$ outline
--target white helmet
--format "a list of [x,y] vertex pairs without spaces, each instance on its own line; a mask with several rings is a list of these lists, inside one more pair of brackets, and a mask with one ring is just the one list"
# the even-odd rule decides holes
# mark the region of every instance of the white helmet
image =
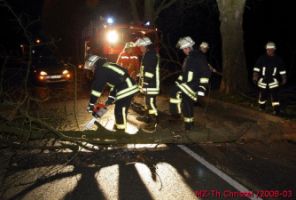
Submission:
[[84,65],[84,69],[94,71],[95,69],[94,65],[98,60],[103,59],[103,58],[96,55],[90,55],[86,60]]
[[265,47],[267,49],[276,49],[276,47],[275,43],[270,41],[270,42],[267,43]]
[[207,48],[208,49],[209,48],[209,44],[206,42],[202,42],[200,45],[201,48]]
[[142,37],[144,38],[140,38],[135,42],[135,46],[139,46],[137,47],[142,46],[147,46],[152,44],[152,40],[151,42],[150,38],[146,37]]
[[186,37],[180,38],[179,41],[178,40],[176,47],[177,45],[177,48],[183,49],[189,47],[194,47],[192,46],[196,43],[192,40],[192,38],[188,36]]

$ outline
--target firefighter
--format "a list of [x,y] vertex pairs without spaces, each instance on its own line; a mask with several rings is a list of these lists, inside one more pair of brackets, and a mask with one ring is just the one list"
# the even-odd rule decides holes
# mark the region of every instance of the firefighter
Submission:
[[126,124],[127,112],[129,108],[133,95],[139,91],[137,84],[132,80],[128,73],[126,69],[114,63],[109,62],[105,59],[96,55],[90,55],[85,64],[85,69],[90,70],[94,73],[94,80],[92,86],[91,94],[89,103],[87,109],[88,112],[92,112],[96,103],[98,98],[100,97],[105,86],[107,85],[112,88],[110,94],[105,104],[108,105],[115,103],[114,115],[115,113],[115,124],[114,129],[120,132],[124,132],[126,128]]
[[209,82],[210,71],[208,65],[205,55],[198,50],[194,50],[193,47],[195,43],[189,36],[180,38],[176,46],[181,49],[187,57],[184,60],[182,69],[183,71],[182,76],[181,74],[175,82],[176,85],[172,88],[170,98],[170,103],[171,121],[175,121],[181,117],[182,112],[185,126],[185,130],[192,130],[194,126],[194,103],[198,100],[198,96],[205,96],[206,88]]
[[274,42],[268,42],[265,47],[266,51],[266,54],[262,55],[257,61],[253,69],[253,82],[258,86],[259,90],[259,97],[258,101],[260,110],[265,110],[266,105],[269,94],[271,97],[271,101],[273,109],[273,114],[278,115],[280,111],[280,104],[278,96],[278,91],[280,86],[286,84],[287,80],[287,73],[284,67],[284,64],[282,60],[279,56],[275,54],[276,46]]
[[[159,93],[160,89],[159,63],[159,56],[154,48],[151,40],[147,37],[143,37],[138,39],[135,43],[140,49],[143,55],[141,64],[140,73],[140,79],[139,84],[140,92],[145,95],[145,101],[147,112],[145,116],[140,116],[137,118],[139,121],[143,121],[150,124],[151,129],[155,128],[157,123],[158,112],[156,104],[156,97]],[[145,127],[149,129],[149,126]]]
[[136,55],[135,54],[133,50],[135,46],[136,45],[132,42],[127,42],[123,50],[118,57],[117,61],[115,62],[119,65],[122,66],[127,69],[130,76],[135,80],[137,79],[137,75],[139,72],[140,64],[138,56]]

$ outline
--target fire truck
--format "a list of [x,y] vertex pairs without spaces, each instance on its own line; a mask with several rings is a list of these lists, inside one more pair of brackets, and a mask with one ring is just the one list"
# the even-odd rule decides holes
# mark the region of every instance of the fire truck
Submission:
[[[85,57],[91,53],[96,54],[102,56],[106,58],[112,62],[116,62],[126,68],[127,68],[130,74],[134,79],[136,74],[138,74],[140,66],[141,54],[139,47],[132,47],[132,49],[129,53],[129,56],[124,55],[125,51],[124,50],[125,44],[128,42],[134,42],[140,37],[146,36],[150,38],[158,51],[159,39],[158,32],[157,28],[149,25],[149,23],[136,25],[134,24],[114,24],[112,19],[107,19],[108,23],[105,23],[97,26],[93,26],[91,33],[85,38],[84,47],[84,55]],[[124,62],[117,62],[123,59],[120,58],[125,58]]]

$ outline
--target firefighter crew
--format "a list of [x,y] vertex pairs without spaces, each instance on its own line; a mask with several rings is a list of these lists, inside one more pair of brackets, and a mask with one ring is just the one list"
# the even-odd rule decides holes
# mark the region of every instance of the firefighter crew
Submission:
[[130,76],[135,80],[137,79],[137,75],[139,72],[140,66],[140,62],[138,57],[135,53],[134,50],[135,44],[132,42],[127,42],[123,50],[118,57],[117,61],[115,62],[119,65],[127,69]]
[[170,99],[170,105],[171,121],[173,121],[180,118],[182,112],[185,125],[185,130],[191,130],[194,126],[194,103],[198,100],[198,96],[205,96],[207,86],[209,82],[210,71],[208,65],[205,55],[198,50],[194,50],[193,47],[195,43],[189,36],[180,38],[176,46],[181,49],[187,57],[184,60],[182,69],[183,73],[178,78],[175,82],[176,85],[172,88]]
[[140,49],[143,55],[141,64],[139,84],[140,92],[145,95],[145,101],[147,112],[146,116],[140,116],[137,118],[139,121],[143,121],[150,124],[151,126],[155,128],[157,122],[158,112],[156,104],[156,97],[159,93],[160,89],[160,85],[159,64],[159,56],[154,48],[151,40],[147,37],[143,37],[138,39],[135,43]]
[[105,59],[101,57],[94,55],[90,55],[85,64],[85,69],[93,71],[94,75],[94,80],[92,86],[91,94],[89,103],[87,109],[88,112],[92,112],[96,103],[98,98],[100,97],[105,86],[108,85],[111,89],[110,95],[105,103],[107,105],[115,104],[114,115],[115,113],[115,124],[114,129],[120,132],[124,132],[126,128],[127,122],[126,123],[127,116],[127,112],[129,108],[133,95],[139,91],[137,84],[132,80],[128,73],[126,69],[114,63],[109,62]]
[[268,42],[265,47],[266,49],[266,54],[262,55],[257,61],[253,69],[253,82],[258,86],[259,90],[259,97],[258,101],[260,110],[265,110],[266,105],[269,94],[271,97],[271,101],[273,109],[273,114],[278,115],[280,111],[280,102],[278,96],[278,91],[280,86],[286,84],[287,80],[287,73],[284,67],[284,64],[282,60],[279,56],[275,54],[276,46],[274,42]]

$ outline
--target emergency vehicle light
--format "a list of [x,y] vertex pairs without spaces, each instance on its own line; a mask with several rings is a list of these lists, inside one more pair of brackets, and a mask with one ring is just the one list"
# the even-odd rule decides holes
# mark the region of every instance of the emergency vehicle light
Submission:
[[114,44],[118,42],[119,40],[119,35],[117,31],[113,30],[109,31],[108,31],[106,35],[108,37],[106,38],[109,43]]
[[108,25],[109,24],[113,24],[114,23],[114,19],[112,17],[108,17],[107,20]]

